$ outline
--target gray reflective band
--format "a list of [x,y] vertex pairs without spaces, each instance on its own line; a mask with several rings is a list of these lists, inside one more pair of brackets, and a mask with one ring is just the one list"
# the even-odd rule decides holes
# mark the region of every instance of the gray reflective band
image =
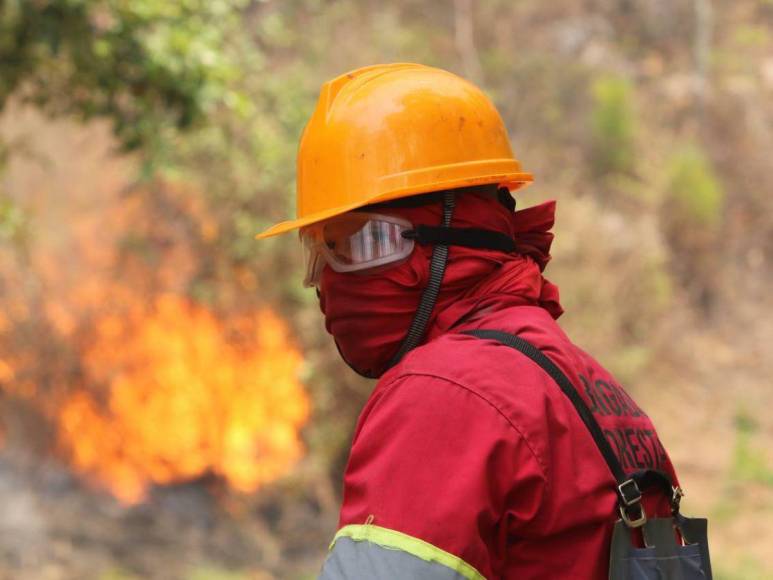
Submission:
[[399,549],[383,547],[370,541],[356,541],[348,537],[341,537],[336,542],[325,563],[320,576],[319,580],[403,580],[466,580],[468,577],[438,562],[426,561],[419,557]]
[[324,566],[320,578],[324,580],[361,579],[389,580],[393,579],[446,580],[485,580],[484,576],[461,558],[423,540],[392,529],[367,523],[362,525],[346,525],[337,532],[330,547],[330,554]]

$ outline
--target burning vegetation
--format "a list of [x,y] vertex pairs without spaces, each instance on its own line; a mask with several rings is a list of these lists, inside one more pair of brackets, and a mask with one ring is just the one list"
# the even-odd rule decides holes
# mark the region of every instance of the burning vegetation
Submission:
[[107,391],[97,395],[77,390],[64,401],[57,418],[63,447],[77,470],[92,475],[123,501],[134,502],[142,499],[148,485],[185,481],[209,473],[222,477],[234,489],[247,492],[284,474],[303,454],[297,431],[307,418],[308,400],[296,377],[302,357],[287,343],[285,325],[269,310],[235,320],[229,329],[206,309],[176,296],[168,295],[159,297],[146,312],[133,312],[124,319],[108,316],[97,322],[95,339],[83,356],[86,371],[94,383],[107,385]]
[[[287,473],[304,454],[299,432],[309,416],[309,399],[298,377],[302,359],[283,320],[256,298],[254,277],[248,276],[241,295],[230,294],[219,300],[216,278],[209,300],[192,300],[190,290],[208,276],[212,264],[201,264],[209,244],[216,244],[218,231],[193,194],[161,184],[152,189],[78,198],[78,192],[59,205],[54,199],[39,215],[41,230],[50,219],[52,228],[24,247],[0,253],[0,266],[4,274],[0,301],[0,445],[29,445],[36,437],[47,440],[36,444],[44,455],[52,451],[92,485],[106,489],[124,503],[142,502],[150,487],[214,477],[238,492],[249,492]],[[96,184],[95,190],[121,191],[110,184]]]

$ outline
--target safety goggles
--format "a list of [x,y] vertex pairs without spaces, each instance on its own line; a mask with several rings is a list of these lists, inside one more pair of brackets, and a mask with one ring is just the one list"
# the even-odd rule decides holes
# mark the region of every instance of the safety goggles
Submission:
[[414,248],[414,240],[404,237],[403,233],[413,230],[413,225],[408,221],[399,217],[367,212],[349,212],[335,218],[303,228],[300,233],[305,255],[306,275],[303,283],[305,287],[318,286],[325,263],[335,272],[359,272],[397,262],[409,256]]

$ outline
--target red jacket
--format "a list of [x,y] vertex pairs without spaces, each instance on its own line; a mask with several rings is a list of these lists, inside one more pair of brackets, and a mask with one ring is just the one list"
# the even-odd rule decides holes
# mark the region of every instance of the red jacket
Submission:
[[[382,377],[359,418],[346,472],[340,529],[321,577],[326,578],[404,578],[607,579],[610,538],[617,511],[614,479],[574,407],[551,378],[531,360],[504,345],[459,334],[462,329],[494,329],[520,335],[546,353],[572,381],[597,419],[627,472],[648,468],[661,469],[675,478],[673,467],[649,417],[638,407],[609,372],[570,341],[545,309],[502,300],[408,354],[402,362]],[[655,492],[643,497],[647,515],[669,515],[669,500]],[[405,561],[384,564],[378,550],[347,554],[344,539],[389,549],[382,554],[395,561],[399,554]]]

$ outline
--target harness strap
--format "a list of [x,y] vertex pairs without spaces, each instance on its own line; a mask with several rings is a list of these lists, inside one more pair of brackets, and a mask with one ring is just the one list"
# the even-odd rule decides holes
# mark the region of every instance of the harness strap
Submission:
[[538,348],[519,336],[496,330],[481,329],[461,332],[464,334],[483,339],[495,340],[522,353],[538,365],[554,380],[561,390],[570,400],[588,430],[614,477],[616,482],[616,486],[621,515],[629,526],[636,527],[643,525],[647,520],[641,505],[642,494],[638,481],[643,481],[648,485],[652,483],[662,484],[663,478],[670,482],[665,473],[647,477],[646,473],[658,473],[651,470],[640,472],[631,477],[627,476],[611,446],[589,408],[571,382],[555,363]]

